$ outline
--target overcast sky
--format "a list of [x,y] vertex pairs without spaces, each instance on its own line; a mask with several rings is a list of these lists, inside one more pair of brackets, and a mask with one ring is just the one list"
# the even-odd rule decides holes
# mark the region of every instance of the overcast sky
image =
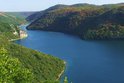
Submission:
[[0,0],[0,11],[38,11],[43,10],[51,6],[58,4],[67,4],[67,5],[79,3],[87,3],[100,5],[103,4],[107,4],[120,3],[124,2],[124,0]]

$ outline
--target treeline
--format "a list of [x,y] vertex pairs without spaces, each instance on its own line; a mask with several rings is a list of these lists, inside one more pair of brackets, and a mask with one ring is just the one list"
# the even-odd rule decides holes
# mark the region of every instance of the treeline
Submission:
[[[27,29],[37,29],[42,30],[55,31],[67,33],[77,35],[82,38],[85,39],[112,39],[123,38],[123,31],[120,32],[120,29],[123,30],[124,22],[124,4],[116,4],[104,5],[100,6],[85,4],[86,5],[81,4],[83,5],[76,4],[78,5],[73,5],[65,7],[65,6],[58,9],[55,8],[53,11],[53,9],[46,12],[39,17],[28,26]],[[101,29],[107,29],[102,33],[104,34],[94,34],[97,33],[95,32],[100,33]],[[112,31],[113,27],[117,29],[115,29],[116,31],[114,32]],[[120,33],[118,37],[118,35],[116,32],[118,32]],[[89,37],[93,34],[94,32],[93,37]],[[111,33],[111,37],[110,35]]]
[[123,39],[124,37],[124,26],[116,25],[103,25],[105,26],[101,26],[100,29],[98,29],[88,30],[86,34],[85,35],[85,39],[98,39],[96,40],[103,39],[111,40],[114,39]]

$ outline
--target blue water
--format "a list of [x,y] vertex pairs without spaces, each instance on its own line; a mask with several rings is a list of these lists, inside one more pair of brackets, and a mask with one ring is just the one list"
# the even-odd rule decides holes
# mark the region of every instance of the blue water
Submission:
[[[64,76],[67,76],[69,80],[69,83],[72,81],[74,83],[124,83],[124,41],[89,41],[81,40],[80,38],[73,36],[61,33],[54,32],[38,31],[29,31],[31,30],[27,31],[27,32],[29,36],[25,39],[16,41],[16,43],[27,47],[30,48],[58,57],[66,61],[67,63],[65,72],[62,77],[62,80]],[[20,26],[23,28],[25,28],[25,26]]]

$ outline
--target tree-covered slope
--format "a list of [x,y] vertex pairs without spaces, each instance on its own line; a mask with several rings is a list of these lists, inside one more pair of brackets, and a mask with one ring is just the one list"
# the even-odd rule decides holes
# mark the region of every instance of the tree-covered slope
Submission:
[[44,14],[53,10],[59,9],[62,8],[67,7],[67,5],[58,4],[60,5],[56,5],[47,9],[43,11],[41,11],[34,13],[26,18],[27,21],[32,22],[36,20],[36,19],[40,17]]
[[0,12],[0,35],[4,35],[5,36],[9,39],[12,39],[19,38],[19,33],[20,29],[18,28],[18,24],[19,25],[26,22],[25,19],[20,18],[22,17],[17,17],[13,15],[11,15],[7,13]]
[[23,20],[24,19],[33,14],[33,13],[37,13],[34,11],[35,12],[30,11],[32,12],[4,12],[10,15],[12,15],[20,18],[20,16]]
[[0,47],[0,83],[30,83],[33,79],[34,78],[32,72],[28,69],[23,66],[22,65],[20,62],[17,58],[13,58],[8,55],[10,55],[7,50],[3,47]]
[[124,4],[122,3],[120,4],[112,4],[99,6],[95,5],[85,4],[78,4],[65,7],[57,9],[55,9],[51,11],[47,12],[43,14],[28,26],[27,29],[38,29],[43,30],[56,31],[73,34],[77,35],[82,38],[85,39],[123,39],[124,37],[123,31],[124,23]]
[[[3,79],[0,78],[0,82],[5,83],[5,82],[8,83],[58,83],[59,79],[59,76],[64,69],[65,66],[64,61],[54,57],[53,56],[42,53],[39,52],[16,44],[9,41],[10,39],[17,38],[19,37],[19,33],[18,33],[20,30],[17,26],[23,22],[24,21],[17,18],[16,17],[16,16],[9,15],[5,13],[0,13],[0,59],[1,57],[0,62],[4,62],[0,64],[0,72],[1,76]],[[7,56],[3,56],[3,53],[1,56],[1,48],[6,50],[7,52]],[[30,76],[32,72],[33,76],[33,80],[27,79],[25,78],[28,78],[28,74]],[[15,36],[14,32],[17,31],[17,33]],[[20,67],[24,68],[20,71],[21,70]],[[27,76],[22,76],[22,75],[26,75]],[[8,76],[8,77],[6,76],[7,74]],[[8,57],[7,59],[5,58]],[[18,68],[20,69],[16,69],[17,68]],[[30,72],[27,71],[29,70]],[[4,63],[5,61],[5,65]],[[10,74],[11,72],[11,76]],[[4,60],[5,59],[7,60]],[[10,62],[12,63],[9,63]],[[23,70],[24,69],[24,72]]]
[[[60,73],[64,70],[64,65],[65,67],[64,61],[61,60],[50,55],[44,54],[37,51],[32,50],[16,44],[12,43],[7,41],[4,36],[0,36],[0,47],[4,47],[4,49],[6,49],[11,57],[16,58],[18,58],[22,65],[26,68],[30,70],[32,71],[30,72],[32,72],[34,76],[33,83],[38,83],[42,82],[41,83],[48,80],[56,81],[59,77],[58,77]],[[32,83],[31,81],[30,83]]]
[[82,7],[90,7],[88,6],[93,7],[96,5],[88,4],[79,4],[69,5],[59,4],[54,6],[53,6],[45,10],[37,12],[31,15],[26,18],[27,21],[32,22],[39,18],[43,15],[49,12],[60,9],[66,8],[79,7],[77,8]]
[[0,12],[0,17],[1,17],[0,21],[6,21],[6,23],[10,23],[19,24],[27,22],[26,21],[24,17],[20,15],[18,14],[20,13],[16,13],[12,12],[14,13],[10,12],[12,13],[4,12]]

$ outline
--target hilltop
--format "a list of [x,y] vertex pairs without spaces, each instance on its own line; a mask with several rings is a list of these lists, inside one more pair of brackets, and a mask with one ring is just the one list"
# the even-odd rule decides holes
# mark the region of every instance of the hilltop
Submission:
[[[118,4],[114,4],[102,5],[84,4],[65,5],[58,5],[51,7],[50,8],[40,12],[34,14],[26,18],[32,23],[27,27],[27,29],[32,30],[39,30],[54,31],[66,33],[76,35],[82,38],[83,39],[123,39],[124,37],[124,16],[124,4],[122,3]],[[33,16],[34,15],[36,16]]]

